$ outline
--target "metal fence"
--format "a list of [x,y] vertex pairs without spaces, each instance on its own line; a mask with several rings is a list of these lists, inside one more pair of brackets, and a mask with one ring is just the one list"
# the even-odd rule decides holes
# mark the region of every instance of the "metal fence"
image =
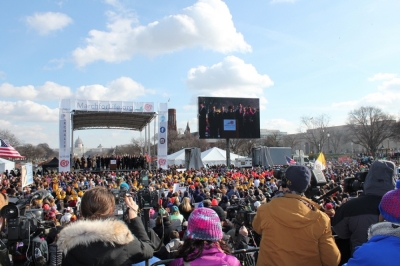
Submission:
[[[254,266],[256,265],[257,253],[259,250],[258,246],[257,248],[243,249],[233,251],[232,254],[233,255],[240,261],[242,266]],[[175,259],[166,259],[168,260],[163,260],[154,263],[150,265],[153,266],[167,265],[173,261]]]

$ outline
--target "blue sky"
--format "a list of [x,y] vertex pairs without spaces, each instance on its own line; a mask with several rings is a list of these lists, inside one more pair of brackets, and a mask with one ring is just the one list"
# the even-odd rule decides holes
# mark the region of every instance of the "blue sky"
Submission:
[[[4,1],[0,3],[0,112],[0,128],[9,129],[25,143],[37,144],[47,142],[52,148],[58,148],[58,103],[61,98],[96,100],[119,100],[160,103],[169,101],[168,107],[177,109],[178,128],[185,128],[188,121],[192,131],[197,131],[197,96],[260,97],[261,111],[261,128],[276,129],[290,133],[299,132],[301,116],[317,116],[323,114],[330,116],[330,126],[345,124],[349,111],[362,106],[375,106],[398,117],[400,94],[400,2],[393,0],[314,1],[298,0],[247,1],[237,0],[138,1],[96,0],[72,1],[48,1]],[[144,137],[144,133],[118,130],[88,130],[75,132],[75,137],[80,136],[86,147],[96,147],[100,144],[106,147],[129,143],[132,138]]]

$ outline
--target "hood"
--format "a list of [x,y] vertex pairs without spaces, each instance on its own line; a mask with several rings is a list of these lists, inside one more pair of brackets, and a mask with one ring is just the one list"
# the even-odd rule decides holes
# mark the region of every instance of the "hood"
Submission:
[[68,251],[77,246],[82,245],[88,246],[92,243],[97,242],[104,242],[105,244],[109,244],[113,246],[118,245],[124,245],[134,240],[133,236],[126,224],[122,221],[111,219],[107,219],[105,220],[80,220],[69,225],[62,229],[59,235],[57,243],[58,247],[66,254]]
[[[307,198],[296,194],[285,193],[282,197],[273,198],[269,204],[272,204],[271,209],[275,211],[271,213],[272,217],[278,222],[286,227],[293,228],[303,228],[314,224],[316,220],[320,219],[322,214],[319,210],[320,206]],[[312,205],[312,208],[308,207]]]
[[365,195],[370,195],[383,196],[387,192],[394,189],[395,187],[397,176],[395,164],[392,162],[384,160],[379,160],[374,162],[371,166],[369,170],[363,187]]
[[379,222],[381,223],[374,224],[369,228],[368,233],[368,239],[370,239],[374,236],[380,235],[381,236],[391,236],[400,237],[400,225],[398,224],[393,223],[389,222]]

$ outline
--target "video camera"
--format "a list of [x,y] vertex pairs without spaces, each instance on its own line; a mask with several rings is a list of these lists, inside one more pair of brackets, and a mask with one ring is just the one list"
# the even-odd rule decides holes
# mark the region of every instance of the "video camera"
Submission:
[[136,202],[138,205],[140,209],[149,209],[153,207],[156,207],[158,203],[158,192],[154,190],[151,191],[149,188],[149,177],[147,171],[142,171],[140,180],[143,187],[143,188],[139,190],[136,194]]
[[227,219],[228,219],[239,225],[243,225],[247,227],[252,227],[252,223],[256,214],[256,212],[255,212],[248,207],[246,206],[244,202],[239,202],[238,205],[229,206],[226,210],[227,214]]
[[120,189],[111,189],[111,192],[114,196],[115,201],[115,205],[114,216],[118,218],[122,218],[126,210],[126,205],[124,201],[124,197],[129,196],[131,196],[128,191],[127,189],[122,188]]
[[349,193],[352,194],[356,193],[361,190],[363,190],[363,187],[368,171],[363,171],[365,172],[358,172],[354,174],[354,177],[349,177],[344,179],[344,191]]
[[[7,238],[6,245],[8,250],[11,255],[16,255],[21,257],[21,254],[32,254],[33,259],[35,250],[39,249],[46,260],[48,259],[48,251],[47,242],[39,238],[39,236],[45,233],[45,229],[55,225],[53,221],[44,221],[44,213],[42,209],[28,209],[27,207],[33,198],[42,199],[50,194],[44,190],[39,190],[33,194],[30,198],[9,198],[9,204],[5,206],[1,209],[1,216],[7,221]],[[36,262],[34,258],[32,262]]]

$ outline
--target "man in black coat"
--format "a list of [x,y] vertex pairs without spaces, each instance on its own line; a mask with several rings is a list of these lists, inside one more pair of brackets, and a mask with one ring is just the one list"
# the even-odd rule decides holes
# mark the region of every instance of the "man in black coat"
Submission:
[[335,233],[342,239],[350,239],[351,247],[351,253],[353,253],[356,247],[361,245],[367,241],[368,229],[372,224],[379,222],[379,206],[382,196],[387,192],[394,189],[397,178],[396,168],[393,162],[382,160],[374,162],[371,166],[366,177],[364,185],[364,194],[345,203],[338,209],[332,221],[332,225]]

